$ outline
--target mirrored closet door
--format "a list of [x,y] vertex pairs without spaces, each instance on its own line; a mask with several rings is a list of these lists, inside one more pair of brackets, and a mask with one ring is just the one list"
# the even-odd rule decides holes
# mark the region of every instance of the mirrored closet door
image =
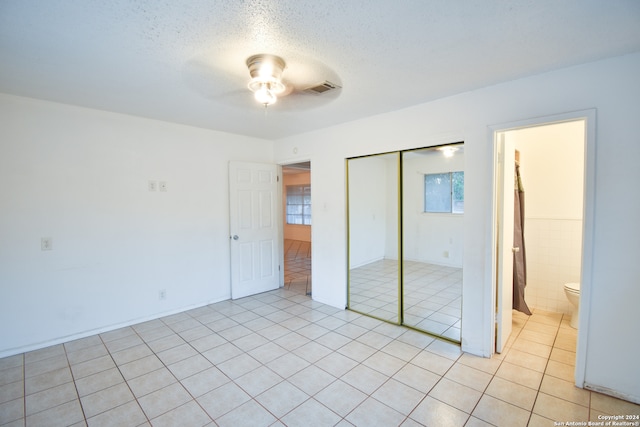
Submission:
[[348,305],[351,309],[389,322],[400,323],[399,220],[399,170],[400,152],[349,159],[347,164],[348,170],[348,242],[349,282]]
[[376,318],[416,329],[460,343],[464,197],[464,149],[462,143],[448,145],[347,159],[349,276],[348,287],[348,308]]
[[460,332],[462,296],[463,217],[464,211],[464,152],[462,143],[448,146],[406,151],[402,153],[402,181],[403,275],[402,280],[403,324],[455,341],[460,342]]

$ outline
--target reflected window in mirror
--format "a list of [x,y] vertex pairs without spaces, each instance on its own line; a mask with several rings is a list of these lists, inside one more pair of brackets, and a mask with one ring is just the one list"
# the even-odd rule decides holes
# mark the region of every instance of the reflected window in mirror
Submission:
[[453,213],[460,214],[464,213],[464,172],[458,171],[456,172],[424,174],[424,212],[435,213]]

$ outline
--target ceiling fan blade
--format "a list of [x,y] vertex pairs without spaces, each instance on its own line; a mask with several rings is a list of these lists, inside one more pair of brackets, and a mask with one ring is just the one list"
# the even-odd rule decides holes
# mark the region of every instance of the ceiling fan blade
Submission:
[[204,61],[193,59],[184,64],[182,71],[182,76],[185,84],[197,93],[209,99],[215,99],[220,96],[229,92],[241,90],[243,83],[231,74],[227,73]]
[[274,110],[279,109],[285,111],[298,111],[316,109],[324,106],[336,100],[340,95],[340,88],[333,91],[321,94],[317,94],[306,91],[293,91],[288,95],[283,97],[279,97],[277,102],[274,106]]

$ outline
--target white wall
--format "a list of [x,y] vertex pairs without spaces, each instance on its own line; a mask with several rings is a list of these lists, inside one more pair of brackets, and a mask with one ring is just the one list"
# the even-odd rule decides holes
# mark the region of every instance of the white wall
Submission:
[[[640,299],[640,264],[636,261],[640,250],[637,219],[640,215],[640,193],[630,191],[628,186],[619,184],[640,182],[640,144],[637,139],[640,132],[640,88],[637,78],[640,73],[640,54],[634,54],[538,75],[423,104],[418,106],[280,140],[275,147],[275,158],[282,163],[310,159],[313,164],[314,212],[313,245],[313,269],[314,299],[343,308],[346,298],[346,232],[344,158],[353,156],[460,141],[465,141],[465,190],[462,346],[465,351],[488,356],[492,353],[493,309],[495,305],[492,291],[493,239],[493,134],[491,126],[528,119],[593,108],[597,109],[596,157],[594,211],[590,233],[594,241],[593,261],[589,267],[592,308],[579,339],[588,341],[585,351],[585,383],[590,386],[610,389],[640,402],[640,383],[634,380],[640,376],[636,356],[640,351],[640,342],[634,340],[640,320],[637,303]],[[626,200],[624,209],[620,209],[620,200]],[[348,82],[344,82],[344,90],[349,90]]]
[[[235,160],[272,162],[272,142],[127,116],[5,95],[0,97],[0,357],[136,321],[230,297],[228,214],[228,161]],[[167,181],[168,192],[148,192],[148,180]],[[40,237],[53,238],[53,251],[40,251]],[[166,299],[161,301],[158,292],[166,289]]]
[[572,309],[564,293],[564,284],[570,282],[580,282],[582,248],[585,124],[582,120],[510,131],[505,133],[505,138],[513,141],[515,146],[520,152],[520,170],[525,192],[525,242],[527,261],[527,283],[525,298],[529,307],[554,312],[571,313]]

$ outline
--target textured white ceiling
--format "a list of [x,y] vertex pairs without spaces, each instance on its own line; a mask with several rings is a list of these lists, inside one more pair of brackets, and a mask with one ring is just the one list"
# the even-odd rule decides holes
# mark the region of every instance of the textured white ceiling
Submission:
[[[640,51],[640,0],[305,0],[108,0],[0,0],[0,92],[15,94],[270,139],[279,138],[409,106],[512,79],[608,57]],[[255,52],[281,55],[287,62],[284,78],[312,83],[327,79],[344,86],[340,91],[323,95],[297,95],[283,98],[265,113],[246,88],[249,78],[244,60]]]

